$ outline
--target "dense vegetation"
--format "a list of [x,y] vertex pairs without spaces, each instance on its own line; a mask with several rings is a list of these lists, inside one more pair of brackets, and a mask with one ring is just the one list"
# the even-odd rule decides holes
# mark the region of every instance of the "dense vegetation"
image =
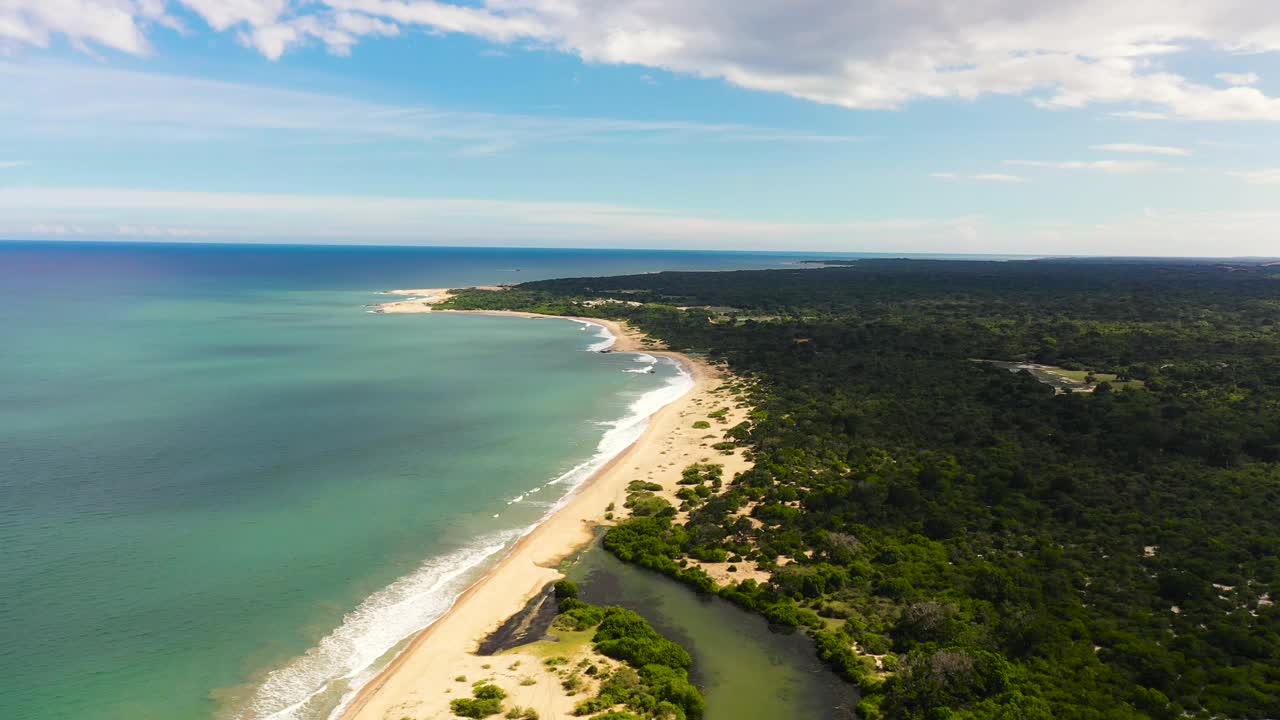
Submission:
[[[662,636],[639,615],[623,608],[595,606],[576,599],[576,588],[571,582],[561,581],[556,587],[560,613],[555,622],[557,627],[577,630],[596,629],[592,641],[595,651],[626,664],[603,676],[596,696],[579,702],[574,711],[575,715],[617,720],[697,720],[703,716],[704,702],[699,690],[689,683],[687,672],[691,664],[690,656],[683,648]],[[595,677],[599,671],[593,664],[583,670]]]
[[[1280,718],[1280,529],[1280,267],[1183,263],[863,261],[844,267],[799,270],[659,274],[528,283],[504,292],[465,292],[454,307],[519,309],[625,319],[675,348],[705,352],[748,381],[741,388],[757,411],[746,426],[730,429],[723,440],[748,447],[756,466],[698,502],[682,525],[654,502],[610,532],[605,543],[614,553],[761,612],[777,624],[805,627],[830,665],[864,689],[863,714],[871,718]],[[1030,377],[972,361],[977,358],[1032,361],[1143,381],[1120,388],[1102,382],[1093,393],[1059,393]],[[736,556],[772,571],[769,583],[743,582],[717,589],[695,560]]]

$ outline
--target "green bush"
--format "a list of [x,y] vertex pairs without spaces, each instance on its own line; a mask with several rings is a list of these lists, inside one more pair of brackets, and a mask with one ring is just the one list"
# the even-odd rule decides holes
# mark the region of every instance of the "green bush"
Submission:
[[599,624],[603,617],[603,608],[587,604],[572,598],[567,598],[559,604],[560,613],[555,619],[553,623],[555,627],[567,630],[578,631],[586,630]]
[[494,698],[459,698],[451,701],[450,707],[454,715],[469,718],[484,718],[502,712],[502,704],[500,699]]
[[632,496],[625,504],[632,512],[633,516],[640,517],[673,517],[676,513],[676,509],[666,499],[651,495],[646,496]]
[[576,598],[578,594],[578,589],[575,583],[567,579],[563,579],[556,582],[553,587],[556,599]]
[[788,600],[776,603],[765,608],[764,613],[770,622],[778,625],[787,626],[795,626],[799,624],[798,608],[794,603]]
[[684,649],[663,637],[635,612],[621,608],[607,608],[593,640],[596,649],[604,655],[621,660],[635,667],[642,667],[653,664],[683,669],[690,667],[691,659]]
[[499,687],[490,683],[480,683],[473,688],[473,696],[479,699],[489,699],[500,700],[506,697],[507,693]]

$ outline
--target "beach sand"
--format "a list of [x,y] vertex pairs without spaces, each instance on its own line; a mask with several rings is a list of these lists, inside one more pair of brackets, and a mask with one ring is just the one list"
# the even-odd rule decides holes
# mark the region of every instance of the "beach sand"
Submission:
[[411,313],[430,312],[434,304],[447,300],[450,294],[449,289],[438,288],[434,289],[414,289],[394,290],[386,291],[388,295],[407,296],[407,299],[388,302],[375,306],[374,312],[381,313]]
[[[607,327],[616,340],[611,350],[619,352],[645,352],[656,351],[660,354],[675,356],[679,354],[664,351],[661,344],[619,322],[605,319],[585,317],[555,316],[515,311],[457,310],[437,310],[434,306],[449,299],[452,293],[451,289],[436,288],[432,289],[408,289],[388,290],[385,294],[409,296],[406,300],[391,301],[374,306],[374,313],[446,313],[520,317],[539,320],[570,320],[593,323]],[[473,289],[496,291],[504,290],[502,286],[478,286]],[[681,354],[678,358],[687,365],[690,360]]]
[[[628,483],[638,478],[661,483],[674,490],[682,468],[696,461],[726,462],[726,485],[746,461],[723,456],[709,448],[708,430],[693,430],[692,423],[718,408],[734,405],[731,396],[720,390],[722,371],[700,359],[656,349],[643,335],[615,321],[580,318],[606,326],[616,337],[615,352],[641,351],[673,358],[691,371],[695,383],[689,391],[654,414],[642,436],[580,486],[564,506],[516,544],[506,557],[456,600],[449,612],[416,636],[402,653],[357,694],[341,716],[343,720],[420,720],[452,718],[448,701],[470,695],[472,681],[491,680],[509,693],[505,704],[535,708],[543,720],[571,717],[572,706],[585,695],[569,696],[542,669],[540,654],[517,650],[486,658],[474,654],[480,641],[518,611],[549,583],[563,577],[556,568],[561,560],[590,543],[596,526],[609,522],[604,517],[611,502],[621,515]],[[413,300],[388,303],[398,308],[388,312],[430,312],[432,305],[448,296],[444,290],[413,290],[398,293],[413,295]],[[483,313],[544,319],[548,317],[522,313]],[[521,680],[533,676],[536,683],[523,686]]]

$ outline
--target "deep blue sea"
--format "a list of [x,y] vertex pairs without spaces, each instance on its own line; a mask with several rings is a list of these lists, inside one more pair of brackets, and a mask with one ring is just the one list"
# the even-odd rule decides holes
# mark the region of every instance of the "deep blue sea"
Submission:
[[542,278],[693,269],[772,268],[808,255],[689,252],[0,242],[0,719],[189,720],[200,718],[323,718],[405,638],[427,624],[592,469],[638,434],[648,413],[688,380],[660,361],[654,374],[629,372],[651,357],[583,352],[601,339],[596,328],[569,322],[458,315],[379,315],[366,312],[385,289],[507,283]]

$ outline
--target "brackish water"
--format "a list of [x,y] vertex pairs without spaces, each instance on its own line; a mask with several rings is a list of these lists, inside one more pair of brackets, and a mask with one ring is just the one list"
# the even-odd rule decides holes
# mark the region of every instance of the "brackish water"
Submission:
[[818,661],[811,641],[801,633],[773,633],[764,619],[718,598],[700,596],[690,589],[664,576],[620,561],[596,544],[569,571],[568,576],[580,585],[580,598],[593,604],[622,606],[640,612],[659,632],[688,649],[694,662],[689,678],[703,690],[707,706],[704,720],[852,720],[858,698],[855,688],[841,681]]

